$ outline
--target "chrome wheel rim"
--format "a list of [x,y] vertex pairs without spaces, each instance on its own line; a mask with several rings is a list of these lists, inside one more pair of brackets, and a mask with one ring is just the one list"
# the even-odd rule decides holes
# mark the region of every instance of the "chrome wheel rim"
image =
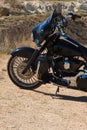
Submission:
[[11,75],[14,79],[15,78],[21,83],[27,85],[34,85],[38,83],[38,79],[36,74],[35,71],[34,72],[31,66],[28,71],[27,70],[26,74],[22,74],[23,69],[24,69],[27,64],[28,58],[20,57],[16,57],[18,56],[14,57],[13,61],[12,59],[11,68],[10,66],[11,70],[10,73],[11,71]]

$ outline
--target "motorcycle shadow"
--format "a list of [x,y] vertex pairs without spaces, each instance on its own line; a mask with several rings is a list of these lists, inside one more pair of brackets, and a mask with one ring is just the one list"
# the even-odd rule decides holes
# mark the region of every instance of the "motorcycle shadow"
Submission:
[[[64,95],[59,93],[49,94],[51,93],[44,92],[37,90],[31,90],[36,93],[40,93],[47,96],[51,96],[53,100],[54,99],[67,100],[71,101],[80,102],[87,102],[87,96],[81,96],[77,97],[68,95]],[[79,90],[76,88],[76,87],[70,86],[69,89]],[[81,89],[80,91],[82,91]]]

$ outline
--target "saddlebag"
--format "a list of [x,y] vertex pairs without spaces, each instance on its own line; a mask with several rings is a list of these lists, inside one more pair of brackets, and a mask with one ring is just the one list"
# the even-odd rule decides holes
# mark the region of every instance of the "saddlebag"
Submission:
[[87,91],[87,74],[83,74],[79,76],[78,76],[76,81],[77,85],[77,86],[80,90]]

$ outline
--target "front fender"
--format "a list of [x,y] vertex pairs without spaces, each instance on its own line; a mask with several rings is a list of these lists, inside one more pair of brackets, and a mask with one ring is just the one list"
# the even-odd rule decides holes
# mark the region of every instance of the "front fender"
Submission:
[[14,56],[18,56],[27,58],[31,57],[35,50],[35,49],[28,47],[20,47],[18,48],[17,48],[11,52],[11,55]]

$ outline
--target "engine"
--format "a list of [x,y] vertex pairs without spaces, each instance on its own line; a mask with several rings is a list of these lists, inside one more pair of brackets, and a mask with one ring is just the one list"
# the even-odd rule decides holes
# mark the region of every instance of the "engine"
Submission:
[[67,57],[61,57],[55,58],[55,56],[53,62],[54,60],[54,71],[58,77],[59,76],[61,75],[62,77],[69,76],[75,76],[78,72],[79,68],[83,65],[84,62],[81,60],[80,60],[77,58],[69,57],[71,58]]

